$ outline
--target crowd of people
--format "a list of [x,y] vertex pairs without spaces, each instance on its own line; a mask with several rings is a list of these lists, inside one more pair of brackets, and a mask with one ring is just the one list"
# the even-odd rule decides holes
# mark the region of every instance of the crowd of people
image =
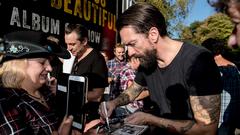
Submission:
[[[168,35],[166,22],[162,13],[153,5],[144,2],[135,4],[122,13],[117,20],[116,25],[121,39],[121,43],[116,44],[113,51],[115,57],[109,60],[108,56],[105,51],[100,51],[91,47],[88,42],[88,30],[80,24],[69,24],[65,27],[64,40],[67,48],[64,48],[62,43],[55,40],[49,34],[33,31],[19,31],[7,33],[0,41],[0,79],[0,134],[29,134],[42,135],[95,134],[91,130],[96,124],[103,123],[107,120],[116,117],[124,118],[124,123],[138,125],[148,125],[149,129],[146,134],[171,135],[175,134],[206,135],[240,135],[240,119],[238,115],[240,111],[240,73],[236,64],[224,56],[224,41],[210,38],[206,40],[200,45],[194,45],[188,42],[174,40]],[[86,124],[84,132],[72,128],[73,116],[66,116],[62,118],[56,115],[56,107],[57,81],[61,79],[63,60],[71,57],[75,57],[70,74],[88,77],[87,103],[84,107],[86,115]],[[218,10],[227,13],[236,26],[228,42],[229,47],[240,46],[240,0],[207,1]],[[147,111],[144,107],[146,103],[145,97],[148,97],[154,105],[153,111]],[[55,72],[55,77],[48,75]],[[51,63],[59,63],[53,67]],[[104,97],[106,93],[108,98]]]

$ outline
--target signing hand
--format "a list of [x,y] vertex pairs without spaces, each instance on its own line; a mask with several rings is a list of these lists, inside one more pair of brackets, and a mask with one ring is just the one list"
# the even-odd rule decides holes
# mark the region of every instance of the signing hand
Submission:
[[101,118],[105,119],[106,117],[110,117],[113,111],[116,107],[114,103],[110,101],[106,102],[106,104],[107,116],[104,109],[103,101],[100,105],[99,108],[99,110],[98,111],[101,117]]

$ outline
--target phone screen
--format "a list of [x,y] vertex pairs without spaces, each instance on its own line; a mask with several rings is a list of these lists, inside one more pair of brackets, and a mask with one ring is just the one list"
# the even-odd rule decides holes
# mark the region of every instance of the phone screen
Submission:
[[69,78],[69,85],[67,109],[67,115],[73,115],[74,119],[73,123],[73,127],[75,127],[79,129],[83,129],[84,124],[85,120],[85,117],[83,111],[83,107],[85,103],[85,99],[86,95],[84,85],[85,85],[84,82],[74,80],[70,80]]

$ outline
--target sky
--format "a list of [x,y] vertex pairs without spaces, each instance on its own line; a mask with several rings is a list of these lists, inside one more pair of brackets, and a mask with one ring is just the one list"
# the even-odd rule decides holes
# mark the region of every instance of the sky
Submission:
[[215,13],[214,8],[210,6],[207,2],[207,0],[195,0],[195,2],[192,8],[189,13],[189,14],[185,20],[184,23],[187,26],[189,26],[192,22],[197,21],[202,21],[206,19],[207,17],[213,15]]

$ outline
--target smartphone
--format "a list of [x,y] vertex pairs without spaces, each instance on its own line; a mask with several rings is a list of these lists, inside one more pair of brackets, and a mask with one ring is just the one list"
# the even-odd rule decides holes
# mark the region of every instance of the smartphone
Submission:
[[72,126],[80,130],[81,131],[85,130],[84,129],[86,118],[85,114],[83,109],[85,104],[87,101],[87,78],[82,76],[70,75],[69,74],[68,83],[67,101],[66,114],[69,115],[73,115],[74,118]]
[[57,78],[57,84],[56,99],[56,114],[59,118],[63,119],[66,114],[67,100],[68,83],[69,74],[61,73],[59,76],[58,80]]

